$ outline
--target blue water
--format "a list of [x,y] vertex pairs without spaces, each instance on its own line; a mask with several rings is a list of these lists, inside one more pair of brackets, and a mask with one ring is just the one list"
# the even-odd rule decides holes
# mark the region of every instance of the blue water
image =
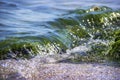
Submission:
[[94,5],[99,6],[106,6],[110,7],[114,9],[119,9],[120,7],[120,1],[118,0],[115,1],[115,0],[81,0],[47,0],[0,0],[0,40],[5,39],[11,37],[19,37],[32,36],[36,36],[45,35],[49,33],[49,32],[53,32],[56,30],[51,29],[46,22],[55,20],[56,19],[62,17],[62,15],[66,13],[70,10],[74,10],[78,8],[81,9],[85,9],[89,7]]

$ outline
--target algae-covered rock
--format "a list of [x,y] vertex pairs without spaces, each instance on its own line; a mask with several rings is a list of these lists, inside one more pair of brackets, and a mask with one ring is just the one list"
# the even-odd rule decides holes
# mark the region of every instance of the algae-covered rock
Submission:
[[[105,40],[109,39],[108,40],[112,39],[113,33],[112,33],[117,27],[118,25],[119,27],[120,19],[120,10],[114,10],[110,8],[104,6],[102,7],[93,6],[92,8],[85,10],[78,9],[75,11],[74,12],[71,16],[75,16],[72,18],[75,18],[78,23],[79,21],[79,25],[82,26],[84,26],[85,30],[90,34],[92,35],[94,39],[104,39],[102,40],[107,39]],[[79,12],[80,10],[80,14]]]
[[110,50],[108,55],[113,59],[119,59],[120,61],[120,40],[119,40],[115,42],[114,42],[111,47],[113,48],[111,49]]
[[61,37],[59,34],[59,36],[52,33],[50,33],[48,34],[43,36],[37,37],[26,37],[16,38],[12,38],[0,41],[0,59],[10,59],[8,58],[17,59],[29,59],[39,54],[40,55],[42,56],[43,55],[57,54],[58,52],[58,54],[61,53],[65,53],[65,50],[69,48],[70,47],[68,43],[69,43],[67,39],[63,38],[64,33]]
[[[15,59],[20,58],[30,58],[34,56],[38,53],[37,50],[37,46],[40,44],[36,42],[34,43],[32,42],[22,41],[15,39],[17,40],[13,39],[15,40],[5,40],[0,42],[1,47],[0,50],[1,48],[0,53],[0,59],[4,59],[13,58]],[[12,41],[14,42],[11,42]]]
[[[61,45],[59,40],[53,41],[55,40],[51,41],[49,37],[48,39],[44,37],[38,38],[39,39],[32,37],[34,38],[29,39],[31,38],[25,37],[27,38],[13,38],[4,40],[0,42],[0,59],[7,59],[11,58],[15,59],[20,58],[25,59],[23,58],[29,59],[37,55],[38,54],[39,54],[43,55],[48,53],[54,51],[53,53],[56,53],[60,51],[58,47],[65,47],[64,46],[62,43]],[[57,44],[59,43],[59,46]]]
[[110,58],[116,60],[120,60],[120,30],[117,30],[115,33],[115,39],[114,43],[111,44],[111,49],[110,49],[108,54]]
[[115,31],[115,41],[116,41],[120,40],[120,30],[116,30],[118,31]]
[[72,35],[76,36],[80,38],[85,38],[90,37],[90,36],[87,31],[80,26],[76,25],[74,26],[69,26],[70,28],[69,29],[69,33]]
[[102,26],[106,27],[106,26],[114,24],[118,22],[119,19],[120,21],[120,13],[116,11],[109,11],[105,12],[94,12],[83,14],[83,16],[80,16],[78,17],[82,25],[86,26],[87,27],[93,27],[94,25],[94,28],[102,28]]

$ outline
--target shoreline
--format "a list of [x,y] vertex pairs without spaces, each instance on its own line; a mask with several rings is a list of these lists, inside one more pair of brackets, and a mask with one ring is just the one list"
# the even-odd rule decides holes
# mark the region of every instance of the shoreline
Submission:
[[46,63],[42,63],[42,60],[37,58],[36,59],[26,60],[18,60],[20,61],[12,60],[4,60],[0,61],[0,79],[3,80],[119,80],[120,78],[120,67],[118,66],[110,65],[107,63],[98,63],[94,62],[90,63],[86,62],[75,63],[65,62],[58,63],[53,61],[54,62]]

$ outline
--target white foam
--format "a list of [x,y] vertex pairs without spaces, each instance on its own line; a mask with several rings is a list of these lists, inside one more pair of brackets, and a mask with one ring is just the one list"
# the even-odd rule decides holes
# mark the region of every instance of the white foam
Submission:
[[80,46],[76,47],[70,50],[68,48],[67,53],[68,54],[79,52],[85,52],[90,50],[90,48],[86,46]]

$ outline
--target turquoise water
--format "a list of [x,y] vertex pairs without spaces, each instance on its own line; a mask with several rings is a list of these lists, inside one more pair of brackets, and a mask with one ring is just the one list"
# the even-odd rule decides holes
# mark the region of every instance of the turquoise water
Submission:
[[[0,48],[1,59],[13,58],[17,56],[22,57],[29,57],[25,55],[22,54],[28,54],[33,57],[39,53],[40,54],[44,54],[45,52],[45,55],[49,53],[51,54],[60,53],[60,54],[65,53],[79,53],[85,55],[87,51],[88,52],[93,53],[104,53],[101,51],[107,51],[109,42],[113,40],[113,34],[110,32],[113,32],[118,29],[119,29],[120,11],[120,1],[108,0],[103,0],[99,1],[95,0],[79,0],[75,1],[71,0],[67,1],[68,0],[31,0],[33,1],[25,0],[0,0]],[[105,49],[100,48],[105,46]],[[100,46],[95,47],[97,46],[96,45],[102,45]],[[96,51],[93,50],[95,49]]]

